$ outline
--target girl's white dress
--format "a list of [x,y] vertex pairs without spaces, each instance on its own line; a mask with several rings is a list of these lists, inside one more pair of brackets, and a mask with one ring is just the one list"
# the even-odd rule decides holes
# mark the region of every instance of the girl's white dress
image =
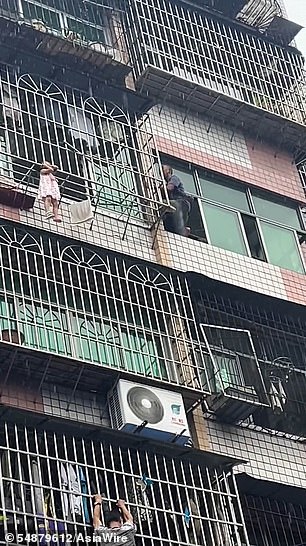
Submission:
[[42,199],[47,197],[50,196],[54,199],[59,200],[60,198],[60,193],[58,183],[56,177],[51,173],[49,174],[41,174],[40,177],[40,181],[38,193],[39,198]]

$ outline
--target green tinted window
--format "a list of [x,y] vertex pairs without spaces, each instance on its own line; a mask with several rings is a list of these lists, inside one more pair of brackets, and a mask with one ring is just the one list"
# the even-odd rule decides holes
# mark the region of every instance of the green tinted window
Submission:
[[126,332],[122,329],[121,333],[123,345],[124,361],[124,366],[126,370],[142,374],[148,377],[153,377],[166,379],[167,377],[164,360],[161,356],[162,352],[159,341],[150,336],[146,336],[141,332]]
[[98,204],[99,208],[109,209],[111,211],[117,212],[121,214],[129,210],[133,217],[140,217],[139,203],[135,200],[134,195],[136,184],[134,174],[129,170],[123,167],[115,167],[111,165],[106,169],[100,169],[99,166],[95,166],[96,188]]
[[25,338],[25,345],[30,347],[47,351],[53,353],[71,355],[70,338],[66,314],[65,312],[54,308],[44,307],[30,303],[26,303],[19,311],[19,317],[22,324],[22,328]]
[[255,208],[256,214],[264,218],[270,219],[287,226],[299,229],[301,229],[301,227],[296,208],[294,206],[290,206],[268,200],[260,196],[253,193],[253,200]]
[[280,227],[262,221],[260,222],[267,251],[269,262],[280,267],[301,273],[305,273],[299,249],[294,233],[288,229]]
[[191,171],[186,169],[186,171],[176,167],[174,167],[173,172],[173,174],[180,178],[186,192],[187,193],[196,194],[197,192],[196,191],[194,177]]
[[13,331],[18,329],[16,318],[16,314],[14,305],[12,301],[7,301],[3,299],[0,299],[0,329],[2,333],[6,330]]
[[237,213],[209,204],[205,203],[203,205],[206,220],[211,243],[212,244],[221,248],[242,254],[247,255],[247,251]]
[[46,9],[48,8],[43,8],[37,5],[27,1],[24,1],[22,4],[24,18],[30,20],[34,20],[32,19],[38,20],[44,23],[44,24],[52,29],[61,30],[61,24],[60,20],[59,15],[51,10]]
[[204,177],[200,177],[200,182],[202,194],[205,198],[209,199],[218,203],[226,205],[242,211],[249,212],[250,210],[245,190],[242,187],[241,189],[224,183],[218,183],[214,181],[207,179]]

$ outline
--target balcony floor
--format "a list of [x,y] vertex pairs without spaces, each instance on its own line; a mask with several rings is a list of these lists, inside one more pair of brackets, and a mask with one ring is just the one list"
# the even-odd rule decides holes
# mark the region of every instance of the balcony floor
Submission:
[[[32,55],[38,55],[51,58],[62,66],[74,64],[78,63],[78,70],[84,70],[88,73],[103,72],[103,78],[123,82],[128,73],[131,71],[131,66],[122,59],[119,60],[105,50],[105,52],[97,51],[88,44],[67,39],[63,36],[54,34],[50,31],[42,31],[35,28],[28,23],[15,21],[12,15],[12,19],[0,15],[0,44],[4,46],[4,50],[9,47],[23,53],[27,52]],[[11,60],[5,58],[5,51],[2,51],[1,56],[1,62],[8,62]]]
[[306,159],[306,112],[304,121],[305,125],[273,113],[206,87],[160,69],[149,65],[138,79],[136,85],[137,89],[142,93],[159,100],[160,104],[174,103],[185,109],[187,115],[189,111],[195,111],[206,117],[209,122],[218,121],[233,128],[233,132],[240,131],[250,135],[256,139],[269,142],[280,149],[284,149],[292,153],[296,161],[302,161]]
[[38,349],[33,349],[10,343],[0,342],[0,399],[5,386],[11,378],[17,378],[21,381],[30,378],[33,385],[39,385],[38,392],[46,384],[59,384],[68,388],[75,388],[79,385],[82,390],[94,391],[98,393],[107,393],[119,377],[145,385],[150,385],[168,390],[180,392],[183,396],[185,407],[187,411],[194,407],[203,396],[208,393],[194,390],[185,386],[158,380],[114,368],[73,359],[64,355],[53,355]]

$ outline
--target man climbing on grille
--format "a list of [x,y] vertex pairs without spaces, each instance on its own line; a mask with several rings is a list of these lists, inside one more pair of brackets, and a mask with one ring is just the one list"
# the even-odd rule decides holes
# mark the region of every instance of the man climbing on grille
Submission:
[[163,165],[163,172],[164,178],[167,184],[167,192],[169,197],[170,203],[175,210],[172,212],[166,213],[164,217],[164,226],[167,231],[188,237],[190,234],[190,228],[186,226],[193,201],[193,197],[187,194],[181,181],[177,176],[173,174],[173,169],[168,165]]
[[101,508],[103,501],[102,495],[94,495],[93,525],[96,538],[100,537],[100,542],[104,544],[113,544],[129,546],[135,546],[135,539],[136,527],[131,514],[127,508],[124,500],[119,499],[117,502],[117,508],[109,512],[105,518],[105,525],[102,524],[101,519]]

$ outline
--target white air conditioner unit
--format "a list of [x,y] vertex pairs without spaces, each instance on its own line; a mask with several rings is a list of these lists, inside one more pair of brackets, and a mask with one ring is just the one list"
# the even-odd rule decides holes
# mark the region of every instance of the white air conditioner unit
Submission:
[[163,390],[158,388],[145,386],[124,380],[119,380],[108,396],[112,428],[136,434],[153,439],[162,441],[171,442],[181,445],[187,445],[190,440],[190,435],[182,397],[179,393]]

